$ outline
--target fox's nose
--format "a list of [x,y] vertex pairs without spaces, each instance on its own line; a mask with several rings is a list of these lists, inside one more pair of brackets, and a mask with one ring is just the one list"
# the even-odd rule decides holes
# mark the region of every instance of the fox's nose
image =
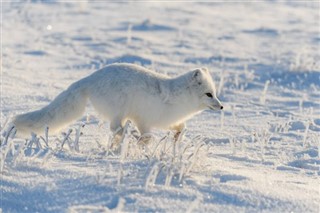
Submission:
[[223,106],[221,106],[220,108],[222,111],[223,107]]

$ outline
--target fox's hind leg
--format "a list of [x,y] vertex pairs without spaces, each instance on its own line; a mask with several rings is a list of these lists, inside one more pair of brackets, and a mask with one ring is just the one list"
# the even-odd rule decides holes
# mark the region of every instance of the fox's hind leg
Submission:
[[150,128],[142,124],[136,123],[138,124],[136,124],[139,131],[141,135],[141,136],[147,133],[150,133]]
[[123,130],[122,121],[120,117],[115,117],[115,118],[111,120],[110,127],[111,132],[112,131],[113,135],[112,144],[111,142],[110,148],[113,149],[119,145],[121,137],[123,133]]
[[118,117],[117,117],[112,120],[111,121],[110,125],[110,129],[113,133],[113,134],[121,136],[123,132],[122,120]]

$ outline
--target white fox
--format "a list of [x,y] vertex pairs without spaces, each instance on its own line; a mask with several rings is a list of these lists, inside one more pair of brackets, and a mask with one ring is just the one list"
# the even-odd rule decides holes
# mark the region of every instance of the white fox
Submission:
[[215,87],[209,72],[206,68],[199,68],[177,77],[173,78],[166,75],[160,74],[137,65],[124,63],[118,63],[109,65],[82,79],[74,83],[66,90],[57,96],[50,104],[39,110],[16,116],[13,120],[18,135],[27,135],[33,132],[37,134],[42,134],[47,125],[50,129],[50,133],[55,133],[83,115],[88,99],[90,100],[93,106],[102,118],[110,121],[110,129],[114,132],[119,131],[118,134],[122,134],[120,130],[128,120],[132,121],[136,126],[142,135],[149,132],[152,127],[173,130],[180,132],[185,126],[185,121],[200,111],[207,109],[217,110],[224,109],[216,96]]

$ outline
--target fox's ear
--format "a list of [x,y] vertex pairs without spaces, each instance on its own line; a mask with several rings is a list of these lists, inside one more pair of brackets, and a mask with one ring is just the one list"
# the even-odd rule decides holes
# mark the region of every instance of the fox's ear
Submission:
[[201,69],[197,69],[193,71],[192,72],[192,81],[193,83],[197,83],[199,86],[201,83],[202,75],[202,71]]
[[201,74],[201,70],[199,69],[197,69],[193,71],[193,78],[198,78]]
[[209,71],[207,67],[202,67],[201,70],[207,73],[209,73]]

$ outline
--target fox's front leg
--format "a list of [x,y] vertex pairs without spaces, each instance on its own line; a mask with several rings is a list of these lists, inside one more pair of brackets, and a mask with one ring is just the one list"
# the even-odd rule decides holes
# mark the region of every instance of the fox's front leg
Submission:
[[141,144],[145,145],[149,144],[153,137],[150,133],[150,127],[148,127],[141,123],[137,122],[137,127],[140,133],[140,137],[138,137],[138,143]]
[[183,130],[184,129],[186,128],[186,124],[184,123],[180,123],[182,124],[175,125],[171,127],[172,128],[170,129],[175,131],[175,133],[174,137],[175,141],[177,141],[180,135]]

